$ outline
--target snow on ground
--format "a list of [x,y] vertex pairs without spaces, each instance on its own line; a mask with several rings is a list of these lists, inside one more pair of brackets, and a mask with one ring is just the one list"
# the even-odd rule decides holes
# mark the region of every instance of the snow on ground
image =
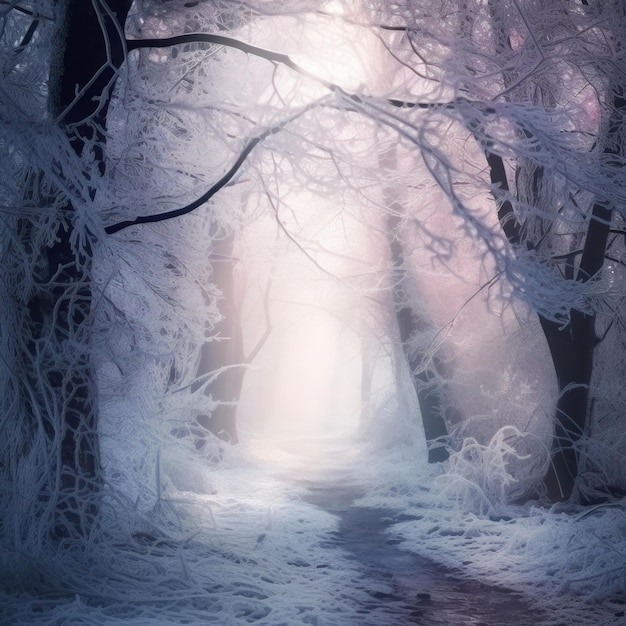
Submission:
[[[255,442],[228,450],[221,467],[209,470],[213,493],[200,495],[189,492],[170,490],[145,517],[159,520],[158,528],[170,527],[170,536],[135,532],[133,546],[97,545],[87,546],[83,554],[68,556],[75,558],[74,579],[64,555],[57,555],[50,563],[38,564],[49,579],[58,571],[68,592],[59,585],[33,594],[0,593],[0,624],[29,624],[48,625],[73,624],[114,625],[217,624],[225,626],[251,623],[270,626],[378,624],[382,621],[358,613],[368,593],[353,584],[360,574],[341,552],[328,545],[328,539],[337,528],[337,518],[302,500],[303,489],[288,480],[294,470],[294,457],[277,449],[269,450]],[[198,476],[189,476],[190,484],[198,484]],[[34,567],[33,576],[42,576]]]
[[399,541],[399,547],[414,552],[455,571],[458,575],[520,592],[530,602],[551,616],[550,624],[573,624],[602,625],[626,623],[626,503],[579,508],[556,504],[550,509],[531,503],[520,506],[505,505],[485,506],[485,494],[479,483],[468,481],[450,471],[453,460],[432,467],[415,460],[422,455],[413,445],[384,452],[375,449],[362,457],[359,472],[370,487],[368,494],[355,503],[360,506],[390,509],[400,512],[403,520],[388,529],[389,536]]
[[200,481],[189,469],[188,484],[211,483],[210,493],[198,494],[184,491],[181,477],[145,515],[170,533],[134,532],[131,544],[92,545],[79,554],[63,554],[33,568],[32,575],[52,578],[57,570],[61,583],[33,593],[0,593],[0,624],[80,625],[253,624],[269,626],[338,626],[361,625],[398,626],[384,602],[388,591],[378,580],[369,579],[357,560],[336,544],[339,518],[315,506],[303,485],[331,481],[340,488],[355,488],[365,494],[356,505],[393,511],[396,522],[386,529],[394,549],[408,550],[453,570],[456,576],[513,589],[548,614],[550,624],[617,624],[625,622],[618,594],[624,594],[626,563],[626,517],[620,505],[566,511],[553,506],[552,511],[531,505],[482,510],[450,488],[450,463],[430,466],[420,461],[422,450],[417,446],[395,446],[384,451],[344,438],[281,442],[253,437],[237,448],[229,449],[220,467],[194,469],[209,474]]

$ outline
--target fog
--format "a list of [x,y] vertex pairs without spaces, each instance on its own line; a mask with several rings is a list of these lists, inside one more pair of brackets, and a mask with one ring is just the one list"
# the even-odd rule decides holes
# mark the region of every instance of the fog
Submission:
[[[0,506],[0,624],[237,624],[343,626],[419,624],[616,624],[622,622],[626,569],[623,357],[624,201],[623,91],[613,69],[623,61],[623,36],[614,9],[558,2],[561,12],[529,1],[495,3],[258,2],[115,1],[84,20],[86,34],[104,33],[101,64],[88,79],[71,77],[65,110],[51,115],[55,76],[75,66],[65,52],[78,39],[72,16],[44,1],[5,7],[0,34],[8,78],[0,92],[2,307]],[[70,122],[64,118],[85,100],[91,112]],[[613,51],[595,54],[596,35]],[[446,430],[431,434],[434,420]]]

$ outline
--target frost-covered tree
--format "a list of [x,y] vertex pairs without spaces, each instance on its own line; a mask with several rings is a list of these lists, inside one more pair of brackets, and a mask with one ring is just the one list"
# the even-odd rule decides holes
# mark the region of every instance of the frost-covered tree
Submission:
[[[623,338],[624,13],[618,3],[461,2],[341,3],[206,1],[44,0],[31,3],[0,3],[3,81],[0,85],[2,163],[2,434],[0,465],[3,558],[17,562],[37,561],[47,546],[94,545],[116,525],[141,526],[145,542],[181,522],[162,502],[166,481],[184,483],[184,460],[199,452],[211,457],[210,432],[236,440],[234,411],[252,349],[244,349],[237,312],[237,255],[245,230],[259,215],[269,215],[276,231],[324,273],[322,246],[303,225],[313,212],[290,203],[294,187],[313,205],[323,196],[367,230],[383,261],[368,259],[374,282],[341,279],[349,287],[394,303],[395,321],[376,333],[399,339],[421,405],[427,444],[453,430],[449,452],[459,451],[467,423],[446,423],[443,406],[479,407],[487,431],[526,417],[525,401],[538,377],[519,359],[492,375],[489,357],[523,341],[510,335],[541,326],[556,377],[551,460],[545,481],[551,500],[569,498],[579,476],[587,490],[625,483],[619,441]],[[495,349],[481,326],[477,342],[454,335],[454,324],[479,300],[481,319],[502,327],[503,346]],[[353,70],[342,47],[359,41],[367,69]],[[475,367],[444,368],[441,354],[475,355]],[[455,278],[462,285],[456,298],[436,298]],[[155,502],[163,524],[142,517],[149,500]],[[391,145],[396,156],[381,168],[381,156]],[[520,491],[536,487],[530,477]],[[531,310],[535,324],[521,320]]]
[[[602,176],[608,184],[599,189],[590,189],[584,171],[564,176],[559,162],[545,163],[535,157],[526,155],[525,148],[539,143],[532,130],[521,124],[517,131],[524,153],[516,159],[510,174],[513,183],[509,185],[503,159],[485,147],[491,182],[498,188],[499,218],[508,240],[514,248],[529,251],[561,280],[597,284],[606,279],[603,269],[607,258],[614,208],[621,203],[610,187],[624,154],[623,133],[624,104],[622,75],[613,68],[621,66],[620,46],[624,33],[619,31],[624,22],[623,8],[612,6],[590,8],[572,3],[546,8],[532,3],[513,5],[491,3],[489,7],[495,57],[503,59],[502,81],[491,98],[497,101],[539,108],[562,120],[561,134],[569,137],[572,147],[584,160],[587,154],[598,170],[588,178]],[[539,310],[539,318],[550,350],[559,386],[552,457],[546,480],[549,496],[554,499],[568,499],[572,493],[579,470],[579,439],[591,434],[592,419],[607,419],[597,413],[596,398],[606,393],[599,384],[592,385],[593,372],[598,353],[596,346],[604,332],[608,312],[613,306],[599,298],[594,302],[587,301],[555,315]],[[617,30],[593,28],[596,23],[609,17]],[[605,297],[612,300],[616,294],[608,292]]]
[[[403,32],[403,38],[389,49],[404,69],[404,92],[394,103],[407,113],[392,113],[394,122],[418,144],[429,169],[475,236],[483,239],[500,273],[514,288],[514,298],[522,298],[537,312],[550,352],[558,383],[552,456],[545,480],[550,499],[569,499],[579,474],[581,453],[587,489],[601,486],[593,471],[613,473],[600,460],[602,453],[590,441],[613,423],[623,400],[617,387],[606,378],[607,344],[620,345],[621,255],[619,251],[623,200],[624,129],[623,8],[615,3],[562,2],[549,4],[518,2],[406,3],[391,18],[381,3],[379,23],[382,31]],[[464,197],[462,176],[473,175],[478,194],[481,180],[490,185],[496,201],[501,232]],[[461,133],[459,126],[467,129],[466,145],[479,147],[485,157],[444,142],[444,134]],[[607,482],[624,483],[616,475]]]
[[[159,508],[166,481],[188,486],[193,454],[214,455],[204,443],[210,431],[235,440],[234,411],[246,364],[258,349],[242,349],[234,306],[235,244],[245,221],[254,219],[265,196],[283,232],[288,232],[278,213],[288,204],[273,187],[289,176],[326,193],[346,173],[312,168],[326,149],[321,118],[339,127],[343,122],[345,93],[268,45],[278,43],[272,22],[283,13],[305,33],[311,8],[302,3],[282,8],[233,2],[67,2],[2,5],[4,81],[2,87],[3,200],[4,378],[5,383],[2,452],[2,539],[7,571],[22,571],[27,585],[32,562],[44,572],[42,579],[73,577],[70,565],[59,575],[50,556],[73,544],[94,549],[114,527],[154,524],[141,515],[153,502]],[[284,30],[285,46],[301,46],[297,34]],[[295,145],[302,159],[291,156]],[[245,186],[253,177],[258,187]]]
[[[99,229],[88,207],[95,198],[106,167],[107,112],[116,75],[125,57],[123,24],[131,4],[130,0],[97,7],[89,3],[67,2],[28,9],[12,3],[3,8],[4,81],[2,99],[4,124],[3,149],[10,153],[3,176],[3,202],[15,208],[4,220],[3,266],[6,310],[4,339],[7,358],[5,363],[7,416],[4,430],[2,464],[5,480],[17,487],[25,519],[53,517],[55,535],[64,536],[87,531],[97,513],[97,493],[101,486],[96,395],[90,350],[93,293],[91,281],[93,248]],[[7,515],[15,515],[14,506],[6,506]]]
[[[428,462],[439,462],[447,460],[449,455],[446,447],[448,436],[446,418],[449,411],[444,375],[444,365],[439,354],[429,351],[425,353],[414,346],[419,335],[434,335],[433,325],[415,302],[410,271],[405,261],[405,244],[403,236],[406,219],[404,204],[397,199],[403,192],[394,186],[385,190],[385,206],[388,213],[385,219],[391,269],[391,287],[394,315],[397,322],[400,345],[406,359],[411,379],[417,396],[424,433],[428,449]],[[392,146],[381,158],[381,165],[387,168],[395,169],[395,151]],[[422,344],[429,344],[422,339]]]
[[[102,521],[115,498],[137,497],[135,504],[126,503],[128,513],[148,493],[158,499],[161,467],[169,462],[151,442],[151,458],[145,458],[137,442],[158,438],[176,440],[188,425],[164,418],[142,426],[140,413],[186,413],[194,435],[207,438],[211,430],[234,439],[234,418],[229,414],[216,428],[201,417],[222,407],[231,408],[241,385],[243,356],[229,345],[236,345],[236,317],[229,314],[233,299],[233,244],[241,213],[238,202],[198,218],[192,229],[144,226],[144,233],[130,227],[139,213],[151,224],[173,217],[168,208],[188,213],[230,183],[245,158],[240,155],[242,139],[249,153],[270,131],[254,131],[258,121],[224,102],[231,95],[214,75],[231,71],[230,59],[222,62],[218,45],[187,47],[181,62],[178,47],[165,53],[131,52],[137,36],[189,31],[222,32],[244,26],[250,12],[242,3],[86,2],[67,0],[61,2],[7,3],[0,5],[2,56],[2,196],[3,408],[0,468],[2,475],[2,540],[7,572],[15,560],[41,559],[46,546],[65,541],[88,541],[102,532]],[[133,406],[137,421],[130,423],[128,411],[116,414],[120,397]],[[211,138],[210,155],[197,148],[203,129]],[[172,392],[169,409],[154,393],[158,388]],[[192,105],[184,99],[201,82]],[[191,387],[194,400],[178,401]],[[146,473],[156,476],[156,483],[146,484]],[[102,447],[107,449],[106,469],[101,460]],[[108,426],[102,426],[101,414],[109,414]],[[188,151],[192,133],[197,152]],[[144,436],[128,442],[130,431]],[[116,461],[130,463],[121,473]]]

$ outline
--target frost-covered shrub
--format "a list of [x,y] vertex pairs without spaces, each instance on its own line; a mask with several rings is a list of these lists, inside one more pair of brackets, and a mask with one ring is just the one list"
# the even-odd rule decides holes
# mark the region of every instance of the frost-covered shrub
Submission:
[[488,444],[484,445],[471,438],[465,439],[459,450],[452,453],[445,472],[436,479],[436,486],[442,495],[456,501],[458,506],[481,515],[498,515],[507,503],[528,495],[536,487],[543,475],[549,459],[547,450],[542,451],[540,445],[535,445],[532,450],[523,450],[525,441],[533,436],[521,432],[513,426],[505,426],[496,433]]

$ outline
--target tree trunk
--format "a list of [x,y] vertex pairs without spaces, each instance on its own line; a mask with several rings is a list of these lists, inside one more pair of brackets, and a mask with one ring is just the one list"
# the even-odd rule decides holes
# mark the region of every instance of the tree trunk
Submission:
[[[595,329],[596,316],[572,309],[569,322],[563,325],[548,319],[539,313],[538,317],[549,347],[558,383],[559,395],[554,419],[555,425],[550,465],[544,481],[551,501],[565,501],[571,497],[578,474],[578,452],[575,445],[586,432],[594,351],[597,340]],[[585,238],[585,242],[577,272],[571,262],[565,276],[583,282],[596,277],[603,267],[612,215],[612,209],[597,201],[593,206]],[[607,131],[605,154],[616,154],[620,150],[615,141],[626,106],[621,90],[616,90],[613,99],[613,111]],[[510,201],[499,202],[498,214],[503,230],[512,246],[523,242],[522,226],[517,220]],[[486,156],[490,169],[491,182],[503,191],[509,191],[502,159],[488,152]],[[534,244],[526,239],[525,244],[530,249]]]
[[214,379],[203,387],[203,393],[218,404],[212,411],[198,416],[197,421],[205,428],[223,440],[233,444],[239,443],[236,425],[236,412],[245,373],[245,358],[243,353],[242,336],[239,313],[235,301],[234,273],[236,262],[233,256],[234,233],[230,231],[222,235],[218,234],[214,236],[210,253],[213,283],[220,289],[222,297],[219,307],[222,319],[213,329],[213,338],[201,347],[201,353],[196,375],[198,382],[192,386],[192,392],[200,389],[211,374],[221,369]]
[[539,319],[548,344],[557,378],[559,393],[556,407],[554,432],[552,446],[551,462],[545,480],[548,496],[552,502],[570,499],[578,472],[578,453],[575,447],[576,443],[585,433],[589,398],[589,385],[591,378],[593,361],[595,317],[572,310],[570,322],[564,327],[539,315]]
[[425,368],[423,361],[425,355],[418,351],[412,350],[410,346],[411,339],[418,333],[425,331],[429,323],[408,304],[408,273],[404,265],[404,256],[399,231],[401,217],[390,213],[386,218],[388,242],[392,265],[392,293],[396,318],[403,352],[406,360],[413,385],[418,399],[427,447],[429,463],[445,461],[450,457],[445,445],[448,433],[444,418],[444,390],[442,386],[438,361],[433,357],[433,367]]
[[[445,390],[442,384],[441,373],[441,364],[435,355],[431,358],[432,365],[424,368],[424,353],[411,349],[410,343],[415,334],[426,331],[430,322],[410,305],[410,297],[414,289],[410,283],[410,277],[406,267],[401,234],[404,210],[404,206],[397,199],[398,189],[384,188],[384,196],[387,212],[385,228],[391,264],[392,295],[395,315],[403,353],[409,369],[410,377],[418,399],[427,447],[429,463],[445,461],[450,457],[445,445],[448,438],[448,433],[444,417],[445,411]],[[396,150],[393,146],[380,156],[381,164],[388,169],[396,168]]]
[[[558,383],[559,393],[554,420],[555,424],[550,466],[544,480],[551,501],[567,501],[572,495],[578,473],[578,454],[576,444],[586,431],[590,394],[589,389],[593,368],[594,349],[597,342],[595,331],[595,316],[572,310],[568,324],[560,325],[540,315],[539,319],[549,347]],[[595,201],[587,228],[584,247],[577,272],[572,261],[568,259],[564,277],[584,283],[598,274],[604,263],[613,208]],[[618,139],[620,128],[624,122],[625,102],[622,88],[613,86],[610,120],[603,139],[605,143],[604,155],[619,154],[623,147]],[[525,245],[529,248],[534,247],[535,243],[524,239],[522,224],[517,220],[510,201],[498,202],[498,215],[504,232],[511,245]],[[490,168],[491,182],[505,191],[509,191],[502,158],[487,152],[486,156]],[[543,176],[543,168],[536,167],[529,203],[536,203],[538,192],[537,178]],[[505,29],[495,27],[501,49],[510,49],[510,42],[504,37]],[[494,24],[498,24],[498,3],[489,0],[489,8]],[[503,71],[504,83],[507,87],[510,82],[507,73]]]
[[[65,198],[59,202],[61,190],[53,202],[59,206],[54,244],[42,249],[33,249],[31,237],[33,224],[26,219],[18,226],[23,247],[34,256],[34,288],[27,298],[22,330],[27,350],[21,355],[27,411],[44,431],[52,465],[42,499],[55,498],[56,519],[55,534],[61,536],[87,533],[97,511],[97,493],[100,487],[96,392],[89,354],[89,333],[92,297],[90,284],[91,266],[90,233],[79,233],[85,244],[81,247],[76,243],[74,229],[75,199]],[[93,198],[105,166],[104,153],[107,108],[116,73],[126,57],[122,28],[132,0],[108,0],[109,13],[96,14],[92,2],[81,0],[66,0],[61,3],[58,42],[61,47],[58,63],[50,72],[50,113],[65,131],[75,153],[80,157],[88,150],[92,151],[96,167],[84,172],[90,189],[88,201]],[[36,193],[38,175],[33,175],[30,192]]]
[[[557,379],[559,394],[554,418],[555,426],[552,447],[551,464],[545,479],[548,496],[553,502],[570,499],[578,472],[578,454],[574,446],[585,432],[595,341],[595,316],[572,310],[570,314],[570,321],[564,325],[537,314],[548,344]],[[585,246],[578,272],[578,279],[583,281],[597,273],[602,267],[609,228],[608,221],[605,226],[595,209],[588,229]],[[522,226],[518,221],[510,201],[499,202],[498,215],[502,228],[509,242],[516,247],[523,242],[529,249],[534,243],[524,239]],[[509,191],[505,171],[501,157],[487,152],[486,156],[490,169],[491,182],[503,191]]]

